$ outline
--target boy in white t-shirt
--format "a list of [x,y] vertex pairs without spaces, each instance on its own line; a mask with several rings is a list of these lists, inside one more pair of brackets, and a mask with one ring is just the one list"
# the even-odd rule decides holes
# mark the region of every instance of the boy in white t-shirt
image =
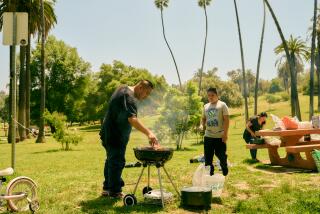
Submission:
[[205,104],[204,107],[202,117],[202,126],[205,131],[204,140],[204,147],[205,165],[210,167],[210,175],[214,174],[213,158],[214,154],[219,159],[223,174],[225,177],[228,173],[227,158],[226,149],[226,145],[228,137],[229,121],[229,111],[227,105],[223,102],[219,100],[218,94],[216,88],[208,88],[207,93],[209,103]]

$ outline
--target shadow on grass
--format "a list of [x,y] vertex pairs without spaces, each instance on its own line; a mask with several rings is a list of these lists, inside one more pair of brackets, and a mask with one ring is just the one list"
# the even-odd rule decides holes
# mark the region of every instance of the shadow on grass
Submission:
[[242,161],[244,162],[242,163],[252,165],[258,163],[259,163],[259,161],[248,158]]
[[79,130],[84,131],[88,131],[95,130],[93,131],[100,130],[101,129],[101,125],[99,124],[97,125],[95,125],[83,127],[79,128]]
[[79,150],[71,149],[67,151],[66,151],[62,149],[52,149],[48,150],[39,152],[35,152],[31,154],[38,154],[49,153],[62,152],[66,152],[81,151]]
[[284,173],[288,174],[299,173],[309,173],[314,171],[312,170],[306,169],[292,168],[281,166],[275,166],[275,165],[259,163],[256,167],[256,169],[264,170],[269,172],[276,173]]
[[215,204],[219,204],[222,205],[223,203],[222,199],[219,197],[213,197],[211,202]]
[[204,142],[202,141],[194,143],[192,143],[191,146],[203,146]]
[[139,212],[144,213],[154,213],[159,211],[162,210],[162,207],[157,205],[152,205],[138,202],[138,204],[133,206],[129,206],[127,207],[123,205],[119,206],[115,206],[115,203],[119,202],[120,199],[113,199],[104,197],[100,197],[95,199],[86,201],[82,201],[80,204],[81,208],[82,211],[86,213],[135,213]]
[[191,148],[186,147],[179,149],[180,150],[175,149],[175,152],[179,152],[190,151],[196,151],[198,150]]

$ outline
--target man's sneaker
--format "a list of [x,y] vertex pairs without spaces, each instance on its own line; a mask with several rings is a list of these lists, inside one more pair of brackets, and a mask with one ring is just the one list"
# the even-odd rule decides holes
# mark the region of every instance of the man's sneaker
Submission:
[[103,190],[101,194],[101,196],[106,197],[110,196],[110,191],[108,190]]
[[226,167],[224,168],[223,166],[222,171],[223,175],[226,176],[228,175],[228,168]]
[[126,195],[121,192],[115,193],[110,192],[109,195],[109,197],[116,199],[121,199]]

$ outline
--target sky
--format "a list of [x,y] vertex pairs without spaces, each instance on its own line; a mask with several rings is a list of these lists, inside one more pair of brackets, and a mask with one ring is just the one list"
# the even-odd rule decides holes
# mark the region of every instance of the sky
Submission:
[[[102,63],[110,64],[115,60],[120,60],[125,64],[140,68],[147,68],[152,74],[163,75],[170,84],[178,84],[178,79],[174,65],[168,49],[163,38],[161,23],[160,10],[155,7],[154,0],[57,0],[55,7],[58,22],[50,34],[56,37],[71,46],[77,48],[79,55],[92,65],[92,71],[98,71]],[[197,69],[201,67],[205,30],[205,19],[203,9],[198,6],[198,0],[169,0],[169,7],[164,9],[164,17],[166,36],[175,56],[183,83],[192,77]],[[208,19],[208,37],[204,71],[217,67],[219,76],[223,79],[227,79],[227,72],[241,67],[240,49],[233,0],[212,0],[210,5],[207,9]],[[262,27],[263,9],[262,0],[237,0],[244,50],[245,68],[256,72],[258,53]],[[286,39],[291,35],[306,40],[308,33],[308,28],[312,25],[311,20],[313,13],[313,0],[269,0],[279,21]],[[260,72],[260,77],[264,79],[272,79],[278,74],[274,63],[278,57],[274,53],[274,49],[281,41],[271,16],[267,10],[266,25]],[[0,90],[8,91],[9,75],[9,47],[2,45],[2,36],[1,34],[0,57]],[[311,46],[311,41],[308,41],[307,45]]]

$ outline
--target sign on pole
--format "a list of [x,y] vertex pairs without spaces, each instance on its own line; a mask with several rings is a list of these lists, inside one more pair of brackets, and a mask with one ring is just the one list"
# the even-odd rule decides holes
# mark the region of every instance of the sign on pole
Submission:
[[11,88],[10,86],[11,104],[10,126],[11,128],[10,139],[12,146],[12,158],[11,162],[12,168],[15,168],[15,152],[16,130],[16,72],[15,51],[16,45],[24,46],[28,44],[28,14],[19,12],[4,12],[3,15],[3,45],[11,45],[10,58],[10,80]]
[[[28,44],[28,13],[22,12],[14,12],[16,13],[10,12],[6,12],[4,13],[3,14],[3,45],[17,45],[24,46]],[[14,23],[13,25],[14,19],[14,13],[16,17],[16,37],[15,35],[16,40],[15,42],[13,41],[14,35],[13,37],[14,28],[13,30]]]

